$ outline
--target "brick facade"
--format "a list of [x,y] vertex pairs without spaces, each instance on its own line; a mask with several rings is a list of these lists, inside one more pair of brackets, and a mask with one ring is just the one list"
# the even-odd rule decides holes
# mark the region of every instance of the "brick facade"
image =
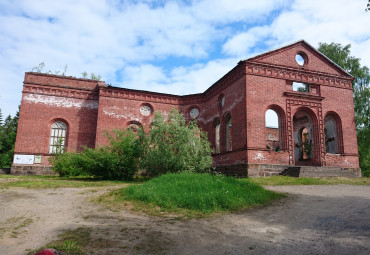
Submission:
[[[30,162],[26,164],[15,160],[12,169],[13,174],[46,173],[49,166],[49,147],[52,124],[59,120],[67,125],[65,144],[68,151],[80,151],[84,146],[91,147],[106,143],[103,133],[116,128],[125,128],[131,125],[141,125],[147,131],[155,110],[166,114],[172,107],[182,112],[187,120],[191,119],[190,111],[195,108],[200,112],[196,118],[200,127],[207,132],[211,144],[215,148],[219,145],[220,152],[214,154],[214,166],[219,170],[230,174],[242,176],[263,176],[276,174],[284,170],[286,166],[301,165],[315,166],[315,173],[320,172],[320,167],[333,170],[334,175],[347,171],[344,175],[361,176],[359,167],[352,92],[352,77],[304,41],[300,42],[242,61],[202,94],[180,96],[106,86],[105,82],[29,72],[25,76],[18,130],[15,148],[15,155],[27,155],[31,157]],[[265,114],[268,109],[274,110],[279,118],[279,129],[265,128]],[[336,128],[330,132],[333,153],[326,153],[327,129],[332,126]],[[306,83],[309,88],[307,92],[293,91],[294,82]],[[302,130],[305,126],[309,130],[307,145],[302,139]],[[152,111],[147,117],[139,110],[144,106]],[[297,53],[305,60],[301,66],[296,60]],[[325,119],[332,119],[330,126],[326,126]],[[33,156],[38,156],[38,162],[31,162]],[[303,153],[311,155],[306,159],[302,158]]]

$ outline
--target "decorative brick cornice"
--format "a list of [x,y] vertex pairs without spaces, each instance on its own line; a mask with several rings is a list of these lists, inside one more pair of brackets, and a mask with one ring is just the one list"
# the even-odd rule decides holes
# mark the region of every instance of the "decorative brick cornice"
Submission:
[[144,91],[138,90],[134,90],[122,88],[109,87],[100,88],[99,96],[104,97],[119,98],[133,100],[144,101],[148,102],[168,104],[179,105],[183,105],[200,104],[204,102],[204,94],[197,94],[181,96],[167,94],[161,93]]
[[159,93],[136,90],[134,90],[119,88],[107,87],[105,88],[101,88],[99,92],[99,96],[101,97],[120,98],[124,99],[151,102],[168,104],[179,105],[181,100],[181,96],[171,95]]
[[94,100],[98,100],[98,91],[94,91],[81,89],[75,89],[67,87],[66,88],[60,87],[49,86],[33,84],[27,84],[25,83],[23,87],[23,93],[45,95],[64,97],[71,98],[85,99]]
[[339,87],[352,90],[352,82],[353,78],[340,76],[303,69],[299,69],[276,65],[256,62],[249,61],[245,61],[246,69],[247,75],[254,75],[275,78],[306,83],[317,84],[329,86]]
[[309,100],[320,101],[321,101],[326,97],[320,97],[322,96],[307,93],[303,92],[284,92],[283,94],[288,97],[293,98]]

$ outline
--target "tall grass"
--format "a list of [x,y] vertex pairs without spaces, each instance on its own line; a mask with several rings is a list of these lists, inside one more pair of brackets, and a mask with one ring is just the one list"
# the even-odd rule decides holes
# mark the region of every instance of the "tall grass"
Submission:
[[139,201],[158,206],[165,210],[175,210],[179,208],[192,210],[203,213],[210,213],[220,211],[233,211],[252,206],[265,204],[277,199],[281,198],[285,195],[266,190],[259,185],[248,181],[241,181],[232,177],[227,177],[220,175],[214,175],[184,172],[176,174],[166,174],[151,180],[141,185],[136,185],[128,187],[122,190],[123,197],[128,200]]

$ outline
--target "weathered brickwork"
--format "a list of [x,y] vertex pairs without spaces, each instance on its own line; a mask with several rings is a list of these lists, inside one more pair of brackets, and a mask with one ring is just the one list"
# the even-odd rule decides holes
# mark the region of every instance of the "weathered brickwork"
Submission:
[[[35,73],[26,73],[24,83],[15,153],[18,157],[13,163],[12,174],[44,174],[51,171],[49,164],[51,136],[55,135],[51,128],[54,123],[61,123],[66,126],[65,145],[68,151],[79,151],[85,146],[92,148],[107,143],[103,131],[132,126],[141,126],[147,131],[155,111],[160,111],[166,115],[170,109],[175,108],[182,112],[187,120],[196,118],[200,127],[208,133],[209,140],[215,151],[213,156],[215,169],[231,175],[242,176],[267,176],[279,174],[288,166],[313,166],[306,169],[307,175],[320,176],[320,168],[326,175],[361,176],[359,168],[351,83],[353,78],[340,68],[305,42],[301,41],[294,44],[242,61],[235,67],[203,93],[185,96],[180,96],[106,86],[104,82],[92,80]],[[279,129],[266,129],[265,114],[268,109],[275,110],[279,119]],[[295,82],[307,84],[307,91],[294,91]],[[329,143],[332,153],[325,153]],[[302,134],[308,130],[307,142]],[[296,60],[297,55],[303,59],[302,63]],[[333,122],[326,126],[328,118]],[[327,131],[331,126],[336,129]]]

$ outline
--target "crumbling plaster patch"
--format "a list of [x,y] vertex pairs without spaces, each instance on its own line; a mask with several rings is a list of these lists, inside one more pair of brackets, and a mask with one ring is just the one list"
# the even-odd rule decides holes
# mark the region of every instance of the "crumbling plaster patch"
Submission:
[[78,99],[53,96],[45,95],[41,95],[29,94],[24,97],[25,101],[37,104],[42,104],[50,106],[69,108],[83,108],[94,109],[98,109],[98,102],[93,100]]
[[262,152],[258,152],[256,156],[255,155],[254,160],[259,160],[266,161],[266,159],[263,154]]
[[[125,106],[123,107],[111,106],[107,106],[103,108],[103,113],[113,118],[120,119],[125,119],[129,121],[137,121],[141,123],[145,122],[144,121],[143,116],[142,116],[137,108],[129,107]],[[163,115],[165,120],[169,119],[168,118],[168,112],[166,111],[161,111],[162,115]],[[153,115],[150,118],[150,122],[152,121]]]
[[134,109],[129,107],[123,106],[125,107],[109,106],[108,106],[103,108],[103,113],[113,118],[119,119],[123,119],[132,120],[140,122],[142,121],[142,119],[139,114],[137,114],[131,113],[137,111],[137,109]]

